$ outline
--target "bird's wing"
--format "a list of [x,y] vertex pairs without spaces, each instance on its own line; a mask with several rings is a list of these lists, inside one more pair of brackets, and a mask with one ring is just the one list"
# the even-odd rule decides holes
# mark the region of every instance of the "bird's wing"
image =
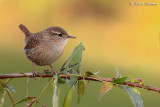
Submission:
[[34,35],[36,34],[32,35],[31,35],[26,42],[26,44],[24,48],[25,49],[30,49],[35,48],[39,43],[40,45],[40,41],[38,39],[40,38],[36,37],[39,35]]

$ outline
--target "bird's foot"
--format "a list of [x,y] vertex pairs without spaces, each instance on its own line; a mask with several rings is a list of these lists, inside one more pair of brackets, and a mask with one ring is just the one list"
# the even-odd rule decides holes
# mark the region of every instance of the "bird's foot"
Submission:
[[52,76],[54,76],[56,73],[54,69],[51,69]]
[[52,78],[56,73],[56,72],[52,66],[50,65],[49,65],[51,68]]
[[32,72],[32,76],[36,81],[36,74],[33,68]]

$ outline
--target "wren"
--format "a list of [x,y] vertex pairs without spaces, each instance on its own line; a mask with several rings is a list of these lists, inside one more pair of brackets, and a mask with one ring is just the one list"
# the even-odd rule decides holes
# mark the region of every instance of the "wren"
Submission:
[[25,35],[25,44],[24,51],[27,57],[32,63],[32,74],[34,78],[36,75],[34,68],[34,64],[40,66],[44,66],[48,65],[50,66],[52,70],[51,71],[53,76],[55,73],[55,71],[51,65],[54,62],[61,56],[64,50],[64,46],[65,46],[68,40],[68,38],[75,38],[77,37],[69,36],[68,34],[65,30],[60,27],[56,26],[50,27],[42,31],[35,33],[31,33],[24,25],[20,24],[19,27],[23,32]]

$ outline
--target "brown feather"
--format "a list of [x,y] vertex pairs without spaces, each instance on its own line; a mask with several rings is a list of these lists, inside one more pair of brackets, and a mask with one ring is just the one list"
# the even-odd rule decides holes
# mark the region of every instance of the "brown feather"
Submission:
[[24,25],[20,24],[19,27],[23,32],[25,35],[26,36],[30,36],[32,34],[30,32]]
[[37,38],[31,37],[30,39],[24,48],[25,49],[31,49],[37,47],[38,44],[40,44],[39,40],[35,39]]

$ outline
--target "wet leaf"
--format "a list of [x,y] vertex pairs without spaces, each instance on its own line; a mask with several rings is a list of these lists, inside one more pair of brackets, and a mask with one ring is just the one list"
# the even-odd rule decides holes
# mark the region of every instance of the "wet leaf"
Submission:
[[[76,84],[78,77],[76,76],[70,76],[70,78],[67,82],[70,87],[72,87]],[[79,70],[79,66],[76,67],[72,70],[73,72]]]
[[73,94],[73,89],[71,88],[70,87],[66,95],[63,103],[63,107],[70,107],[71,105],[72,98]]
[[27,97],[23,99],[16,103],[15,105],[20,104],[20,103],[29,101],[33,99],[33,98],[37,98],[35,97]]
[[[142,98],[141,100],[139,89],[138,91],[135,87],[131,88],[132,87],[119,86],[119,87],[124,89],[126,93],[128,93],[129,96],[132,101],[132,102],[134,105],[134,107],[144,107],[143,102]],[[121,80],[123,80],[119,83],[124,83],[127,78],[128,77],[122,77],[123,79],[118,80],[115,82],[119,81],[118,82]],[[131,76],[129,77],[130,81],[134,81],[134,80]],[[117,72],[117,79],[119,79],[119,72]]]
[[[84,47],[82,42],[80,42],[80,44],[74,48],[74,49],[72,53],[68,59],[65,63],[63,67],[63,70],[61,72],[65,74],[71,73],[72,74],[81,74],[81,66],[82,54],[84,50]],[[72,71],[74,68],[75,70],[75,68],[78,64],[78,67],[79,69]]]
[[[82,61],[81,63],[82,58],[82,54],[84,50],[84,47],[82,42],[80,42],[80,44],[74,48],[73,52],[72,53],[68,59],[63,66],[61,72],[64,74],[81,74],[82,70]],[[77,80],[78,77],[76,76],[71,76],[70,79],[66,79],[67,84],[71,87],[72,87],[76,84]]]
[[82,97],[84,93],[85,85],[85,84],[83,80],[79,80],[78,83],[78,100],[77,104],[79,104]]
[[115,78],[117,79],[113,80],[113,83],[120,84],[126,83],[125,82],[128,77],[123,77],[121,78]]
[[106,82],[102,87],[100,91],[100,94],[98,100],[100,101],[101,98],[109,91],[113,88],[113,84],[110,82]]
[[[143,101],[140,96],[140,94],[135,94],[135,93],[131,87],[123,87],[123,89],[129,94],[130,100],[131,98],[133,105],[134,103],[134,107],[144,107],[143,102]],[[135,89],[134,88],[134,90],[135,90]]]

